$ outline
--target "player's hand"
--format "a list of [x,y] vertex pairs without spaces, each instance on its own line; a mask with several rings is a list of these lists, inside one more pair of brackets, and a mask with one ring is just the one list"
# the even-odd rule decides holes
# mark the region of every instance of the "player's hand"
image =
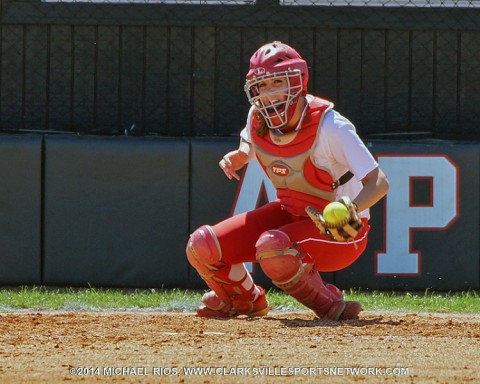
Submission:
[[219,163],[220,168],[222,169],[226,176],[230,179],[235,178],[236,180],[240,180],[240,177],[236,171],[242,168],[247,162],[248,158],[247,154],[239,150],[235,150],[230,152],[225,155]]

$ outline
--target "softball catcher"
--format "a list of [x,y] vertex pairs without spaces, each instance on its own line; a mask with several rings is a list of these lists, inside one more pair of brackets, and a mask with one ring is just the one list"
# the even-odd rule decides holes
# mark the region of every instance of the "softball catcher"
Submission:
[[[276,286],[313,311],[319,318],[331,320],[355,319],[362,309],[360,303],[344,300],[342,292],[336,287],[323,281],[320,273],[342,270],[352,264],[366,248],[369,229],[369,208],[381,199],[388,191],[388,181],[378,164],[359,137],[352,123],[336,111],[332,103],[307,93],[309,74],[306,62],[294,48],[276,41],[262,46],[252,55],[244,89],[251,106],[244,129],[240,133],[239,147],[225,155],[218,165],[229,179],[241,179],[237,172],[251,160],[256,158],[276,188],[278,199],[251,211],[234,216],[214,225],[204,225],[194,231],[188,242],[186,252],[189,262],[198,272],[211,290],[204,295],[196,314],[202,317],[264,316],[270,311],[264,288],[255,284],[243,262],[256,262]],[[339,226],[329,227],[322,216],[323,208],[331,201],[340,201],[349,211],[348,219]]]

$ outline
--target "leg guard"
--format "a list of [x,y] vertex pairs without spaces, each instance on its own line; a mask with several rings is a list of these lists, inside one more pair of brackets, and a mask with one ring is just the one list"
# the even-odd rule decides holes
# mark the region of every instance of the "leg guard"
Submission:
[[360,303],[353,305],[349,302],[345,302],[341,290],[330,284],[325,285],[319,273],[314,270],[313,265],[302,263],[300,252],[293,248],[288,235],[281,231],[271,230],[263,233],[256,244],[257,252],[256,257],[265,273],[275,285],[307,307],[313,310],[318,317],[330,320],[339,320],[356,318],[361,309]]
[[266,315],[269,309],[263,289],[255,285],[250,275],[243,264],[227,265],[222,262],[221,248],[211,226],[202,226],[192,234],[187,245],[186,254],[191,265],[196,269],[212,291],[208,292],[203,296],[202,301],[205,307],[197,309],[197,315],[205,317],[227,317],[245,314],[252,316],[259,316]]

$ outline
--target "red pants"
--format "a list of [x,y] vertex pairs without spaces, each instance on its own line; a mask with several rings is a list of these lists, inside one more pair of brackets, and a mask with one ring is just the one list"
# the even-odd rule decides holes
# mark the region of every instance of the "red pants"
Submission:
[[311,220],[307,217],[295,217],[284,211],[279,202],[275,201],[249,212],[236,215],[217,224],[212,227],[218,239],[222,253],[222,261],[229,265],[244,262],[256,262],[255,256],[256,252],[255,245],[260,235],[267,230],[278,229],[287,234],[296,247],[302,252],[304,262],[313,263],[319,272],[329,272],[341,270],[352,264],[366,248],[369,228],[366,220],[364,220],[364,228],[358,235],[354,242],[345,243],[333,241],[327,237],[321,235]]

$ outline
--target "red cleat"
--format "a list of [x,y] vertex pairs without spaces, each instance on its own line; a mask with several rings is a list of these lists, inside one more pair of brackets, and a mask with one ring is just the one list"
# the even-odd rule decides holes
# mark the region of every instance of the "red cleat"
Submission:
[[362,307],[360,303],[355,301],[349,301],[339,300],[333,304],[330,308],[327,313],[320,311],[314,311],[317,316],[322,319],[334,321],[345,320],[358,319],[358,315],[361,310],[362,312]]
[[197,315],[200,317],[208,317],[213,318],[217,317],[222,318],[229,318],[241,315],[246,315],[250,317],[255,317],[266,316],[270,309],[263,289],[261,289],[261,293],[257,299],[253,302],[242,301],[236,300],[232,300],[232,305],[228,305],[217,296],[214,291],[210,291],[205,294],[202,299],[204,306],[197,309]]
[[346,304],[345,308],[343,312],[339,318],[339,320],[349,320],[358,319],[358,314],[362,311],[362,307],[360,303],[355,301],[346,301],[345,304]]

